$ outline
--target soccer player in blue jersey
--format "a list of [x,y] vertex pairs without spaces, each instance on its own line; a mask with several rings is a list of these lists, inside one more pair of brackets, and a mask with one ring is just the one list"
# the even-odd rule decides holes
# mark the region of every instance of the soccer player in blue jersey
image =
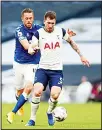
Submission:
[[[42,27],[42,26],[33,24],[34,20],[34,14],[33,10],[29,8],[25,8],[21,13],[21,17],[23,24],[22,24],[16,28],[15,35],[15,41],[16,41],[14,57],[14,61],[13,65],[15,77],[14,78],[14,82],[16,89],[16,97],[17,101],[19,97],[22,93],[25,95],[25,92],[23,92],[25,86],[32,87],[32,85],[34,78],[34,74],[37,68],[39,61],[40,57],[40,53],[39,51],[35,54],[31,55],[28,53],[28,49],[33,36],[35,31]],[[19,109],[18,113],[19,115],[23,115],[24,113],[23,107]],[[29,91],[29,90],[30,89],[26,90]]]
[[[39,59],[40,55],[39,52],[35,53],[35,50],[30,54],[28,54],[28,49],[30,46],[30,44],[28,43],[32,42],[32,36],[35,34],[33,33],[41,27],[37,25],[32,25],[34,17],[34,15],[31,9],[24,9],[21,15],[23,23],[24,24],[17,28],[16,33],[16,42],[15,59],[15,66],[16,73],[15,73],[16,78],[15,82],[17,86],[17,96],[21,95],[18,100],[17,104],[16,105],[12,111],[13,112],[8,113],[7,118],[8,122],[12,124],[13,118],[15,114],[18,110],[20,111],[24,103],[27,101],[29,93],[30,93],[33,88],[32,80],[32,76],[34,80],[34,73],[37,67],[38,62],[39,64]],[[72,31],[68,30],[68,32],[70,36],[74,36],[76,34]],[[24,87],[22,83],[22,82],[24,77],[26,81]],[[31,105],[33,108],[34,104],[33,99]],[[32,120],[33,118],[33,113],[32,111],[31,118]],[[40,98],[38,97],[37,103]],[[38,48],[35,48],[33,49],[37,49]],[[25,90],[24,88],[25,86]],[[21,94],[22,92],[22,96]]]

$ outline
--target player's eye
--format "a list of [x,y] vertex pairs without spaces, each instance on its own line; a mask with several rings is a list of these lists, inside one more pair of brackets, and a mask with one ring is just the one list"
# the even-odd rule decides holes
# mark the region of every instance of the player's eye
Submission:
[[55,23],[48,22],[48,24],[52,24],[53,25]]
[[33,17],[28,18],[31,20],[32,18]]

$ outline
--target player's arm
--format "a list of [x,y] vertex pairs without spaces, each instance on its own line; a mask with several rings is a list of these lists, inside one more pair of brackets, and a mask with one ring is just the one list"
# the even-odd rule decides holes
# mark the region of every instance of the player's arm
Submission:
[[26,37],[25,35],[24,35],[22,30],[18,29],[17,31],[16,29],[15,37],[16,35],[16,39],[17,37],[19,41],[26,51],[27,49],[28,51],[29,46],[29,42]]
[[27,39],[22,39],[24,40],[20,40],[21,45],[23,46],[25,50],[28,50],[29,46],[29,43]]
[[64,39],[70,44],[73,49],[77,52],[81,59],[81,61],[83,64],[88,66],[89,68],[90,64],[89,61],[83,56],[79,48],[75,42],[76,41],[72,40],[72,38],[67,34],[69,33],[65,33],[67,32],[63,29],[62,28],[63,34],[63,39]]
[[35,53],[39,48],[38,44],[39,40],[39,32],[37,30],[34,34],[34,37],[33,35],[31,43],[28,49],[28,53],[31,54],[32,54],[33,51]]

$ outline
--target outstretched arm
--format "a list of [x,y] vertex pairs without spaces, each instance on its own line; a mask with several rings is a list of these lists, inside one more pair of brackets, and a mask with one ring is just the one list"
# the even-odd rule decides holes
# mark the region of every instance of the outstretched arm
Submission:
[[81,61],[83,64],[88,66],[89,68],[90,66],[90,64],[88,60],[83,56],[78,47],[76,43],[74,42],[76,41],[74,41],[69,37],[66,41],[70,44],[73,49],[77,52],[81,59]]

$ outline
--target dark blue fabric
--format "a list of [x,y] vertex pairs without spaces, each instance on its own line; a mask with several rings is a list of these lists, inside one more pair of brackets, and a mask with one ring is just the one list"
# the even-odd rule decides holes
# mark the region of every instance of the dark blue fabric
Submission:
[[26,99],[25,99],[23,95],[20,95],[20,96],[13,110],[11,111],[15,113],[23,106],[23,104],[28,100]]
[[52,70],[38,69],[35,74],[35,79],[34,83],[35,83],[39,82],[43,84],[44,88],[44,90],[45,90],[48,84],[49,84],[50,91],[52,86],[57,86],[62,88],[63,80],[63,75],[62,70]]
[[66,30],[62,28],[62,32],[63,36],[64,37],[66,33]]

